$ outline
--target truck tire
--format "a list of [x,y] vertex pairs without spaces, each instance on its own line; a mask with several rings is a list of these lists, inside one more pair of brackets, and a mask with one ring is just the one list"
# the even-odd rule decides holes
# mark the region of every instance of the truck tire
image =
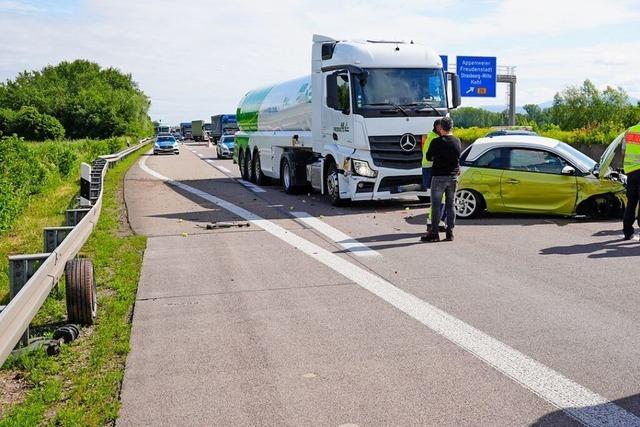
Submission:
[[265,176],[261,168],[261,163],[259,154],[257,149],[253,156],[252,169],[252,181],[258,185],[269,185],[269,178]]
[[83,258],[79,258],[68,261],[65,267],[65,281],[67,312],[69,322],[85,325],[92,325],[97,314],[97,293],[93,265],[90,259]]
[[344,206],[348,205],[350,199],[344,199],[340,198],[340,193],[338,171],[337,167],[335,162],[331,161],[327,169],[325,186],[326,190],[326,193],[330,200],[333,206]]
[[290,194],[296,194],[297,188],[293,184],[294,180],[292,167],[288,159],[286,157],[281,160],[281,172],[280,174],[282,187],[285,193]]
[[251,169],[251,156],[248,148],[244,150],[243,155],[241,172],[242,174],[242,179],[246,181],[250,181]]

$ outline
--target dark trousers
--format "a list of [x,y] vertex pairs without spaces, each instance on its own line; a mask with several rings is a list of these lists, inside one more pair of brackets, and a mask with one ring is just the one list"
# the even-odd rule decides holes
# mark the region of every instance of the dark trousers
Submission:
[[[445,205],[447,230],[452,230],[455,226],[455,220],[456,216],[454,208],[454,202],[457,184],[458,180],[457,176],[435,176],[432,178],[431,191],[431,201],[432,211],[431,218],[441,218],[442,198],[444,194],[445,198]],[[433,229],[433,233],[437,234],[438,230],[434,223]]]
[[640,170],[627,174],[627,203],[623,219],[623,231],[626,237],[634,234],[634,229],[633,225],[637,220],[640,227],[640,219],[638,219],[637,210],[640,198]]

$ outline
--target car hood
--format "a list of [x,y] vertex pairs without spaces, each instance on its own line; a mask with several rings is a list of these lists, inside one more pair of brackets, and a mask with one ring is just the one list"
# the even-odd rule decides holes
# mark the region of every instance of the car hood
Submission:
[[609,145],[601,157],[597,168],[598,170],[598,177],[602,179],[608,174],[610,167],[615,155],[617,147],[620,147],[624,140],[625,131],[617,137]]

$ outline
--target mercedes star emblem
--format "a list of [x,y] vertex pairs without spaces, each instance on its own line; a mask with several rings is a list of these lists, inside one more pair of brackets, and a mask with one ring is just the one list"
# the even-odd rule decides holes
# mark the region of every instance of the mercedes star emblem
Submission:
[[414,150],[417,144],[415,136],[411,134],[408,133],[403,135],[400,139],[400,145],[403,150],[409,152]]

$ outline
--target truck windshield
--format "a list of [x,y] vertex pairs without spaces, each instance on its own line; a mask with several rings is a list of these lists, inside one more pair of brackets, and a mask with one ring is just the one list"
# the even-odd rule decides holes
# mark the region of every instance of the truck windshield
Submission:
[[438,109],[447,109],[444,74],[441,69],[419,69],[413,68],[399,69],[393,68],[367,69],[367,74],[355,75],[353,87],[354,97],[354,102],[356,113],[366,116],[381,116],[391,114],[403,114],[402,109],[411,115],[444,115],[445,111],[439,112]]

